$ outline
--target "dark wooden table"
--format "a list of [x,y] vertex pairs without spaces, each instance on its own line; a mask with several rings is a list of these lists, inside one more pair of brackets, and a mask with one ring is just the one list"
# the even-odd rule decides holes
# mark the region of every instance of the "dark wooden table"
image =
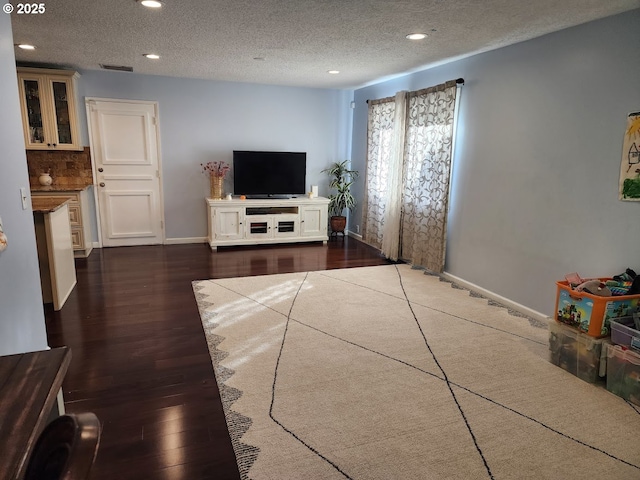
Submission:
[[0,479],[21,479],[25,472],[28,457],[39,435],[49,420],[51,412],[56,403],[57,396],[71,359],[71,352],[68,346],[49,350],[0,357]]

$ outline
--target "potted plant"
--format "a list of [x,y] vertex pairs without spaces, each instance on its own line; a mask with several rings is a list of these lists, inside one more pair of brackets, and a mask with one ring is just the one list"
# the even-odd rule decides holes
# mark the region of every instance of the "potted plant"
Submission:
[[202,172],[210,176],[210,197],[213,199],[222,199],[223,193],[223,185],[224,179],[231,167],[224,161],[211,161],[205,164],[201,164]]
[[336,233],[341,232],[344,236],[344,232],[346,225],[346,218],[343,214],[345,208],[352,212],[356,205],[356,200],[350,192],[350,188],[354,181],[358,175],[358,171],[349,169],[348,166],[349,161],[345,160],[341,162],[335,162],[328,168],[321,172],[326,173],[331,177],[329,188],[337,190],[337,192],[329,196],[329,211],[331,216],[330,221],[332,232]]

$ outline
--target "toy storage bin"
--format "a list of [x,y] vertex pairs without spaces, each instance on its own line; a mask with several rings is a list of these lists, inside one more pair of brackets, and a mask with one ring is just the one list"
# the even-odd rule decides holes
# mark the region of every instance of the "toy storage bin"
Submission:
[[606,339],[597,339],[580,332],[573,328],[556,322],[552,320],[549,324],[549,340],[550,362],[590,383],[594,383],[602,376],[606,375],[606,368],[601,370],[601,365],[604,366],[606,361]]
[[[558,281],[555,313],[557,321],[576,327],[590,336],[598,338],[610,335],[610,319],[629,315],[640,303],[640,295],[629,295],[604,297],[590,294],[584,291],[580,292],[571,289],[567,281]],[[605,283],[609,278],[599,279]]]
[[626,350],[622,347],[617,345],[612,345],[608,347],[607,380],[606,388],[611,392],[635,404],[640,406],[640,355],[630,350]]
[[634,328],[634,324],[633,317],[629,316],[630,317],[623,317],[612,319],[610,320],[611,332],[611,341],[615,344],[631,348],[637,351],[640,350],[640,332]]

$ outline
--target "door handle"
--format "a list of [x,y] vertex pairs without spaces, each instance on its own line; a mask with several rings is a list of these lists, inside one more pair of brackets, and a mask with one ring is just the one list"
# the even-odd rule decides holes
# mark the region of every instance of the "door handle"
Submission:
[[100,172],[103,172],[104,171],[102,167],[98,168],[99,173]]
[[105,187],[105,183],[104,182],[100,182],[99,185],[101,187]]

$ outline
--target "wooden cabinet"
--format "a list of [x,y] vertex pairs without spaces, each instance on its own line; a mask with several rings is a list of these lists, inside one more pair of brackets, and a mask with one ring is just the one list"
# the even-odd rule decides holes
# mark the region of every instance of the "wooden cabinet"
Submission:
[[65,199],[60,199],[56,202],[63,205],[52,208],[48,207],[49,201],[38,202],[34,199],[33,203],[35,232],[41,280],[42,294],[44,303],[53,303],[54,311],[59,311],[63,306],[77,282],[74,259],[74,254],[70,232],[68,205],[63,203]]
[[89,186],[81,191],[31,191],[32,197],[45,198],[62,198],[69,199],[68,205],[69,217],[71,228],[71,235],[74,253],[74,257],[88,257],[92,250],[93,246],[92,237],[90,227],[90,209]]
[[299,237],[299,218],[297,213],[254,214],[247,213],[246,219],[245,238],[260,239],[270,241],[274,239],[294,237]]
[[208,239],[210,247],[214,250],[219,246],[230,245],[237,245],[318,241],[327,242],[328,198],[306,198],[277,200],[273,199],[259,200],[217,200],[206,198],[208,210]]
[[79,75],[72,71],[19,67],[17,71],[19,84],[20,100],[26,149],[31,150],[82,150],[79,133],[75,96],[75,80]]
[[314,237],[320,235],[327,235],[328,210],[326,206],[317,204],[313,204],[311,205],[305,205],[300,208],[300,235],[304,237]]
[[244,209],[239,207],[219,207],[215,209],[214,215],[209,216],[212,225],[209,231],[213,233],[213,237],[216,241],[223,242],[231,242],[235,240],[240,240],[244,238]]

